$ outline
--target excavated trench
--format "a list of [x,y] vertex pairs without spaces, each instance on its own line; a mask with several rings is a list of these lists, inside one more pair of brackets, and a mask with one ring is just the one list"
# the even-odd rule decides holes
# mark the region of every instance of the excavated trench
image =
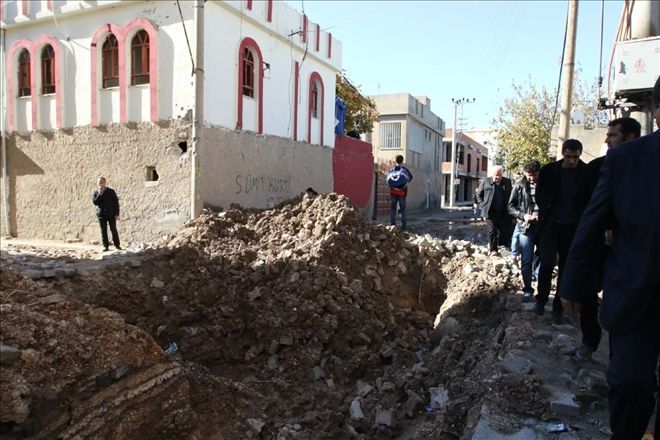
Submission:
[[504,331],[511,315],[504,292],[511,291],[511,272],[490,265],[472,245],[419,237],[408,239],[396,231],[365,221],[344,197],[333,195],[300,198],[269,211],[233,209],[225,213],[207,213],[141,256],[139,264],[114,264],[76,278],[36,283],[2,270],[2,308],[1,343],[22,349],[20,360],[2,367],[2,402],[0,438],[182,438],[191,439],[280,438],[461,438],[474,424],[485,395],[504,406],[513,399],[523,399],[532,410],[538,399],[538,386],[531,379],[506,384],[506,378],[493,377],[493,366],[508,342]]

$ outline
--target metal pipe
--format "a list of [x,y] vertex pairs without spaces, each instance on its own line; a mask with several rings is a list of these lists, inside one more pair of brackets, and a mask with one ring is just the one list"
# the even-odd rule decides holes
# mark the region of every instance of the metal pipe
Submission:
[[195,0],[194,7],[195,37],[195,63],[193,75],[194,87],[194,101],[192,135],[191,166],[191,218],[195,219],[202,209],[202,202],[199,185],[200,181],[200,174],[198,157],[204,123],[204,0]]
[[2,114],[0,117],[0,133],[2,157],[2,188],[3,210],[4,211],[3,220],[5,224],[6,233],[11,236],[12,230],[11,225],[10,206],[9,199],[10,193],[8,171],[7,143],[6,120],[7,111],[6,110],[7,103],[10,98],[6,96],[5,83],[6,85],[6,56],[5,52],[6,38],[6,29],[0,29],[0,58],[2,65],[0,68],[0,105],[2,108]]

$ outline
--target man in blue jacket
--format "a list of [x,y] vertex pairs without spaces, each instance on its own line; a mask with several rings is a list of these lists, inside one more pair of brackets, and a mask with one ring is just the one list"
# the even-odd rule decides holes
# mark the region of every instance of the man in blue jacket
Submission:
[[644,434],[655,404],[656,408],[655,437],[660,436],[660,404],[654,396],[658,386],[656,372],[660,347],[660,174],[658,168],[660,161],[660,76],[653,90],[654,117],[659,130],[635,140],[624,143],[608,151],[595,191],[579,223],[568,258],[560,293],[567,314],[578,314],[590,281],[585,275],[591,268],[592,261],[598,258],[605,228],[609,226],[613,227],[613,242],[604,266],[603,291],[603,302],[600,309],[600,322],[610,334],[610,363],[608,368],[610,424],[614,439],[640,439]]

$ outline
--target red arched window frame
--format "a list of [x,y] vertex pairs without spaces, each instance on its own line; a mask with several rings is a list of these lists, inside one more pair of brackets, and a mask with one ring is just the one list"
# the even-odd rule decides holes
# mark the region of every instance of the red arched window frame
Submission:
[[28,49],[23,49],[20,53],[18,59],[18,97],[31,96],[31,74],[30,55]]
[[41,76],[42,88],[41,92],[43,95],[56,93],[56,79],[55,58],[55,54],[52,46],[48,44],[41,50]]
[[150,81],[150,61],[149,34],[144,30],[139,30],[131,40],[131,85],[148,84]]
[[114,34],[108,34],[102,47],[102,88],[119,87],[119,68],[118,45],[118,41]]
[[243,71],[242,94],[251,98],[255,98],[255,94],[254,81],[255,77],[254,72],[254,56],[249,48],[245,47],[243,51],[242,67]]

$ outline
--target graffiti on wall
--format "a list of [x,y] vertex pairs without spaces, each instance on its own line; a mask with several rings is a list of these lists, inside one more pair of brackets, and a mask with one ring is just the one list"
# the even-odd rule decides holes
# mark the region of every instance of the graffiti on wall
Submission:
[[290,179],[284,179],[272,176],[262,175],[242,175],[238,174],[235,179],[235,194],[265,193],[272,194],[291,194],[291,183]]

